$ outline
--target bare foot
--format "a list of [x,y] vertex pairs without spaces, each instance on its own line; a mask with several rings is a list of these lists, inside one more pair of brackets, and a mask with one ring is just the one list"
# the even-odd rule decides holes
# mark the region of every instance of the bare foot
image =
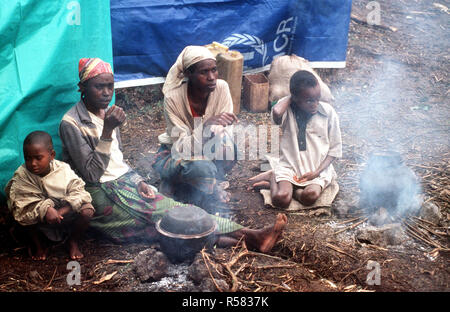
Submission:
[[273,227],[269,228],[267,228],[262,239],[262,242],[259,248],[260,252],[266,253],[270,251],[278,240],[283,230],[287,224],[287,216],[284,214],[278,213],[276,221]]
[[219,236],[219,237],[216,242],[217,247],[222,248],[231,247],[236,245],[239,241],[240,240],[231,237],[223,236]]
[[[252,185],[248,187],[247,191],[248,190],[257,189],[258,187],[261,188],[270,188],[270,181],[272,174],[273,170],[269,170],[269,171],[264,172],[257,175],[249,179],[248,178],[248,182],[252,183]],[[268,187],[265,186],[269,185],[268,186]]]
[[268,181],[260,181],[255,183],[251,186],[248,187],[247,190],[253,190],[258,191],[262,189],[270,189],[270,182]]
[[45,261],[47,257],[48,253],[48,248],[37,248],[37,249],[35,253],[36,254],[32,254],[31,248],[29,246],[28,250],[29,254],[33,260],[38,261]]
[[71,259],[73,260],[82,259],[84,256],[82,252],[80,250],[78,244],[75,240],[69,240],[69,254]]
[[261,181],[270,181],[270,178],[272,174],[273,170],[273,169],[261,173],[253,177],[248,179],[249,182],[253,183]]

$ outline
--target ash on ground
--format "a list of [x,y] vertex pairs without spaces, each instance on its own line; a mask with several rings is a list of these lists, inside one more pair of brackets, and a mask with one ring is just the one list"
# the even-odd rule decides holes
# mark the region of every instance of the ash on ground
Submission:
[[[208,270],[200,252],[191,264],[187,262],[172,264],[164,254],[155,248],[149,248],[141,251],[135,259],[133,270],[136,280],[140,282],[135,288],[136,291],[160,292],[210,292],[217,291],[217,285],[222,290],[227,290],[229,285],[222,279],[214,267]],[[214,277],[214,283],[211,277],[212,274]]]

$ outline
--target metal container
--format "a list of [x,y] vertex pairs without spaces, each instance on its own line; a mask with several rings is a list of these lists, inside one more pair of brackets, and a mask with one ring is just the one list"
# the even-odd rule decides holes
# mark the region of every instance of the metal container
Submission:
[[214,219],[201,208],[194,206],[180,206],[172,209],[160,220],[156,224],[156,229],[159,233],[159,240],[161,249],[166,255],[172,263],[177,263],[185,261],[192,261],[197,253],[204,247],[211,248],[215,241],[215,232],[217,225]]

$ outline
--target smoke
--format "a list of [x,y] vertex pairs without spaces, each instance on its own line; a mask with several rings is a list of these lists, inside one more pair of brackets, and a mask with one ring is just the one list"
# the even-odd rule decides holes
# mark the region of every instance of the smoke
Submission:
[[[356,25],[349,35],[349,50],[348,67],[351,71],[351,77],[344,76],[334,94],[336,98],[336,105],[343,131],[344,157],[356,163],[355,167],[344,165],[338,174],[344,185],[352,185],[354,181],[358,181],[360,190],[360,207],[372,213],[383,206],[393,215],[402,215],[416,212],[421,206],[423,193],[420,180],[411,169],[413,164],[422,165],[449,151],[448,128],[448,118],[449,106],[442,104],[447,102],[448,86],[446,67],[448,67],[448,40],[441,40],[442,31],[448,23],[447,13],[443,13],[433,7],[433,4],[425,1],[402,3],[381,1],[381,22],[384,28]],[[393,166],[388,159],[375,159],[370,156],[386,150],[395,151],[405,161]],[[358,14],[363,18],[366,11],[363,7]],[[397,30],[387,29],[390,25]],[[348,167],[359,169],[349,171]]]
[[421,204],[421,188],[417,178],[411,169],[404,164],[399,153],[391,151],[387,151],[372,154],[365,169],[361,174],[360,187],[361,192],[360,197],[360,207],[372,213],[379,208],[384,208],[388,210],[391,215],[403,215],[407,213],[417,211]]
[[410,168],[402,162],[411,151],[411,121],[409,105],[413,105],[404,99],[413,97],[414,89],[404,87],[403,77],[407,76],[408,69],[404,64],[383,58],[371,74],[372,79],[363,79],[364,83],[359,87],[362,97],[352,106],[353,111],[349,119],[345,121],[346,115],[342,117],[345,130],[353,142],[348,142],[344,136],[344,143],[355,143],[357,155],[365,156],[359,159],[363,168],[360,177],[360,207],[373,214],[379,208],[386,208],[391,215],[404,215],[405,213],[417,211],[421,204],[421,188],[419,179]]
[[[364,156],[377,149],[393,149],[405,154],[414,150],[415,139],[419,136],[425,136],[435,142],[439,151],[447,151],[449,142],[443,131],[448,129],[448,121],[448,105],[441,105],[447,101],[448,79],[448,56],[449,40],[442,40],[442,31],[448,23],[448,13],[440,12],[441,6],[425,1],[396,2],[392,1],[379,1],[381,22],[384,28],[353,23],[349,35],[349,48],[348,67],[352,69],[351,77],[343,77],[341,90],[333,92],[337,100],[343,97],[350,102],[343,109],[349,114],[347,128],[359,139],[355,143],[363,145],[360,151]],[[371,10],[365,7],[366,3],[355,0],[354,11],[364,21]],[[432,114],[439,109],[443,114]],[[389,30],[388,26],[396,29],[396,31]],[[441,139],[435,138],[438,133]]]

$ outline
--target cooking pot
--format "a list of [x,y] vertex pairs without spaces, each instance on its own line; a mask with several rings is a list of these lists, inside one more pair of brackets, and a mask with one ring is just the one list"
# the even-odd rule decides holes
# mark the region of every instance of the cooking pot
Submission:
[[215,232],[217,225],[214,219],[207,212],[200,208],[195,206],[179,206],[172,209],[161,219],[156,224],[156,229],[159,233],[159,240],[161,249],[166,255],[172,263],[177,263],[185,261],[192,261],[197,253],[204,247],[211,248],[215,241]]

